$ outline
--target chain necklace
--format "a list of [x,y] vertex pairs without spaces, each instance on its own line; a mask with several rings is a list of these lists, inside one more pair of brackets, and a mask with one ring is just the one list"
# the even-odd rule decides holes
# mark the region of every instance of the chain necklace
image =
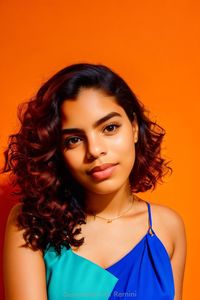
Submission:
[[134,198],[131,196],[132,198],[131,205],[128,209],[118,216],[111,218],[107,218],[100,216],[96,214],[93,214],[94,218],[95,221],[95,218],[99,218],[107,221],[107,223],[110,223],[115,220],[119,218],[125,214],[129,211],[130,211],[132,207],[134,202]]

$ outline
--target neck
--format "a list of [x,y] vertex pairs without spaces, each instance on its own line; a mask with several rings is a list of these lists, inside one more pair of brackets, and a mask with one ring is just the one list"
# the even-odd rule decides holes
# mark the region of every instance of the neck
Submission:
[[106,218],[114,217],[119,215],[129,207],[132,201],[133,196],[128,183],[124,185],[118,190],[112,193],[106,194],[97,194],[88,192],[86,195],[84,203],[84,208],[85,212],[89,215],[96,215],[100,214]]

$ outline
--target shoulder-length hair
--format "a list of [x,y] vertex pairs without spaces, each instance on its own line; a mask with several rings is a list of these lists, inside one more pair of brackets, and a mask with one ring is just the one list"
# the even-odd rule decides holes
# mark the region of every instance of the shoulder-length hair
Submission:
[[77,226],[85,223],[85,214],[82,204],[83,191],[81,186],[73,180],[66,168],[60,148],[61,138],[61,124],[60,107],[62,103],[68,99],[76,99],[81,88],[93,88],[102,90],[108,95],[114,96],[117,102],[125,111],[131,123],[136,116],[139,127],[139,137],[136,146],[136,159],[130,175],[130,185],[134,193],[147,191],[155,188],[157,182],[162,182],[162,178],[171,168],[167,166],[167,162],[161,157],[161,143],[165,134],[164,129],[154,122],[150,120],[143,105],[127,84],[121,77],[106,66],[82,63],[68,66],[57,73],[42,85],[34,98],[20,106],[18,113],[21,124],[19,132],[10,136],[8,148],[5,152],[5,164],[3,172],[11,172],[14,176],[13,184],[18,186],[22,205],[17,219],[19,228],[24,229],[25,248],[28,246],[35,250],[39,249],[43,250],[49,245],[53,245],[59,254],[62,245],[67,245],[79,246],[83,244],[84,238],[77,240],[75,236],[82,231]]

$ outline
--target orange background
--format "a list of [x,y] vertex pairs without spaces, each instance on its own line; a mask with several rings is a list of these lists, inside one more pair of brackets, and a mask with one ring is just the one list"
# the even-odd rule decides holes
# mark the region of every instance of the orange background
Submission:
[[[167,179],[165,184],[158,186],[155,192],[144,194],[143,197],[153,202],[164,204],[179,212],[185,222],[187,234],[188,249],[184,288],[184,299],[199,299],[199,272],[200,268],[199,257],[200,249],[199,244],[199,217],[200,211],[198,189],[199,153],[199,103],[200,37],[199,33],[200,23],[200,4],[198,0],[145,1],[123,0],[78,0],[74,1],[60,0],[36,0],[32,1],[18,0],[1,0],[0,34],[1,38],[1,88],[0,92],[1,98],[0,121],[1,119],[0,143],[1,159],[6,143],[8,134],[13,132],[17,127],[16,109],[18,104],[32,96],[43,82],[52,74],[68,64],[82,62],[102,63],[109,66],[121,74],[152,113],[152,115],[167,131],[164,147],[164,155],[172,161],[171,165],[174,170],[173,175]],[[2,186],[3,176],[1,176],[1,199],[0,203],[1,217],[1,248],[3,241],[3,233],[8,212],[14,201],[8,194],[8,189]],[[0,298],[3,299],[3,292],[1,287]]]

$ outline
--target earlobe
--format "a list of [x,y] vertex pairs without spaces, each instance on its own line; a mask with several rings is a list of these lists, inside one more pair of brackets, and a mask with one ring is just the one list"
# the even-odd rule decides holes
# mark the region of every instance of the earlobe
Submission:
[[136,126],[133,126],[134,142],[135,143],[137,143],[138,139],[138,126],[136,123]]
[[134,134],[135,135],[134,138],[134,143],[137,143],[138,141],[138,131],[135,131]]
[[134,139],[134,143],[137,143],[138,141],[138,135],[136,135]]
[[137,117],[135,113],[134,114],[134,120],[132,121],[132,125],[134,137],[134,143],[137,143],[138,139],[139,127],[138,126]]

